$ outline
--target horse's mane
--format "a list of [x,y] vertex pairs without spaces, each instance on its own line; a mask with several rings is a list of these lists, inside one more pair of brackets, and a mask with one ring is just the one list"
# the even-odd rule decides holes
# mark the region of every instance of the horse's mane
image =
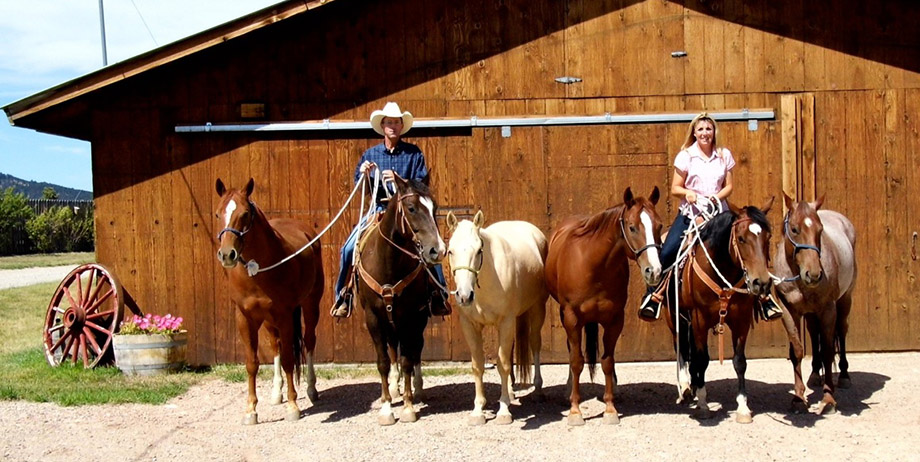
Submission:
[[[728,261],[730,258],[729,248],[732,226],[738,217],[734,212],[727,210],[712,218],[706,225],[701,232],[701,240],[709,246],[710,251],[714,253],[713,257],[719,261]],[[764,213],[756,207],[752,206],[745,206],[743,209],[751,220],[765,230],[771,233],[771,226]]]
[[581,237],[590,234],[607,231],[608,227],[615,224],[615,217],[619,215],[625,204],[619,204],[619,205],[609,208],[595,215],[580,219],[575,225],[572,235],[576,237]]

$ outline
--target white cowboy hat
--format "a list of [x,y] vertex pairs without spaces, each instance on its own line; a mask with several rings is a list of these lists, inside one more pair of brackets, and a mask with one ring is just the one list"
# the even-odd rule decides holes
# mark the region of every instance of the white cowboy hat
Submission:
[[371,113],[370,122],[373,129],[380,135],[385,135],[381,126],[381,122],[384,117],[402,118],[403,122],[403,129],[400,135],[404,134],[410,130],[413,124],[413,115],[407,111],[403,112],[395,102],[387,102],[382,110],[376,110]]

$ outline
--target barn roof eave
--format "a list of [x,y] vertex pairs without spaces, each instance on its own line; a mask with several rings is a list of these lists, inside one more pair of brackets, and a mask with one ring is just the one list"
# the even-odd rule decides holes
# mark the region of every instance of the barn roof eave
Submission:
[[110,85],[235,38],[239,37],[277,22],[333,2],[335,0],[289,0],[269,7],[169,44],[74,79],[14,102],[2,107],[11,125],[43,130],[22,119],[78,97],[94,92]]

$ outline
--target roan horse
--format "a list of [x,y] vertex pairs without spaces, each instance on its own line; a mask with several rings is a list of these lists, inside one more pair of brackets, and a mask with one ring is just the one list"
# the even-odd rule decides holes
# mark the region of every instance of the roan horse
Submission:
[[486,401],[483,385],[484,359],[482,330],[485,325],[496,326],[498,331],[498,370],[501,380],[500,408],[495,421],[500,424],[511,424],[512,418],[509,407],[513,394],[510,376],[512,361],[512,348],[516,351],[517,379],[524,383],[530,381],[530,364],[534,364],[534,394],[542,393],[542,379],[540,371],[541,330],[545,317],[546,302],[548,298],[544,277],[544,263],[547,252],[546,236],[534,225],[521,221],[502,221],[483,228],[483,213],[479,210],[472,220],[458,221],[451,211],[446,218],[451,234],[447,254],[456,287],[455,297],[458,302],[462,329],[471,352],[475,389],[474,408],[468,421],[471,425],[481,425],[485,423],[483,411]]
[[795,386],[794,408],[799,411],[807,411],[807,404],[801,370],[801,362],[804,352],[796,327],[804,314],[813,347],[812,371],[808,383],[812,386],[819,386],[822,382],[820,373],[823,367],[823,397],[818,406],[819,413],[836,411],[835,388],[831,373],[836,344],[840,355],[838,384],[840,388],[848,388],[850,384],[846,354],[847,319],[851,306],[856,273],[855,250],[855,231],[851,222],[840,213],[828,210],[820,210],[824,197],[813,203],[794,201],[784,194],[785,203],[789,211],[784,221],[784,240],[778,245],[775,269],[783,281],[776,285],[777,292],[788,313],[783,319],[790,341],[790,359],[794,366]]
[[546,264],[546,281],[549,292],[560,303],[560,316],[567,335],[570,356],[571,404],[568,420],[568,425],[584,425],[584,420],[580,408],[579,378],[585,362],[582,352],[582,330],[585,330],[585,347],[592,381],[597,360],[598,324],[604,326],[602,367],[606,378],[604,398],[606,405],[603,421],[608,424],[618,424],[619,418],[614,403],[615,369],[614,350],[624,324],[624,314],[629,276],[628,260],[636,260],[647,285],[655,285],[659,282],[662,270],[659,257],[661,221],[654,207],[659,200],[659,191],[656,186],[649,198],[634,198],[630,188],[624,191],[624,203],[613,207],[593,216],[584,218],[569,218],[560,225],[551,237]]
[[743,423],[752,423],[752,415],[748,406],[745,382],[746,363],[745,348],[748,334],[753,322],[753,308],[756,296],[765,295],[773,284],[768,268],[771,231],[766,215],[774,203],[772,197],[761,210],[751,205],[739,209],[730,205],[730,210],[720,213],[707,222],[690,249],[688,257],[680,272],[679,295],[677,302],[679,313],[679,329],[675,331],[673,286],[667,290],[668,324],[678,344],[678,384],[679,402],[695,393],[697,409],[696,417],[706,419],[711,417],[705,384],[705,374],[710,358],[708,348],[708,332],[711,328],[717,336],[721,360],[724,330],[726,324],[731,331],[733,350],[733,365],[738,378],[737,412],[736,421]]
[[230,297],[236,308],[237,327],[245,349],[248,378],[248,403],[243,424],[258,424],[256,385],[256,377],[259,366],[258,353],[259,329],[263,324],[271,339],[274,356],[273,404],[280,404],[283,382],[279,370],[284,369],[288,387],[288,410],[285,420],[296,420],[300,418],[294,379],[295,374],[299,383],[302,363],[307,363],[307,395],[313,403],[317,398],[313,360],[313,352],[316,342],[315,330],[319,316],[319,306],[324,290],[324,280],[320,242],[315,243],[274,270],[261,272],[251,277],[245,264],[250,261],[267,266],[281,261],[306,245],[315,235],[304,223],[289,219],[268,219],[251,199],[255,183],[251,178],[243,190],[227,189],[221,180],[216,180],[216,193],[221,197],[216,214],[222,229],[217,237],[219,246],[217,255],[230,281]]
[[[410,380],[420,362],[424,342],[423,333],[430,315],[429,301],[434,288],[427,273],[427,265],[438,262],[443,258],[446,249],[435,222],[435,204],[426,185],[418,181],[407,181],[395,175],[396,194],[389,202],[379,221],[366,230],[357,250],[358,259],[355,265],[357,297],[365,311],[366,325],[374,343],[377,354],[377,366],[381,379],[381,407],[378,418],[379,425],[390,425],[395,423],[391,405],[392,399],[389,384],[390,365],[398,358],[404,381],[403,406],[400,422],[413,422],[418,419],[413,406],[413,393]],[[421,390],[420,375],[416,375],[416,390]]]

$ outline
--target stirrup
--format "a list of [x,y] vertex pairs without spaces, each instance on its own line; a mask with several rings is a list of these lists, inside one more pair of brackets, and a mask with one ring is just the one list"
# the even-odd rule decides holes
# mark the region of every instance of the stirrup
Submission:
[[647,294],[643,299],[638,312],[640,319],[651,322],[659,319],[661,310],[662,300],[660,296],[657,293],[653,292]]
[[330,312],[331,316],[337,318],[346,318],[350,317],[352,310],[352,294],[346,291],[346,292],[342,294],[337,302],[333,307]]
[[771,321],[782,318],[782,310],[768,297],[768,298],[759,300],[761,308],[761,314],[764,320]]

